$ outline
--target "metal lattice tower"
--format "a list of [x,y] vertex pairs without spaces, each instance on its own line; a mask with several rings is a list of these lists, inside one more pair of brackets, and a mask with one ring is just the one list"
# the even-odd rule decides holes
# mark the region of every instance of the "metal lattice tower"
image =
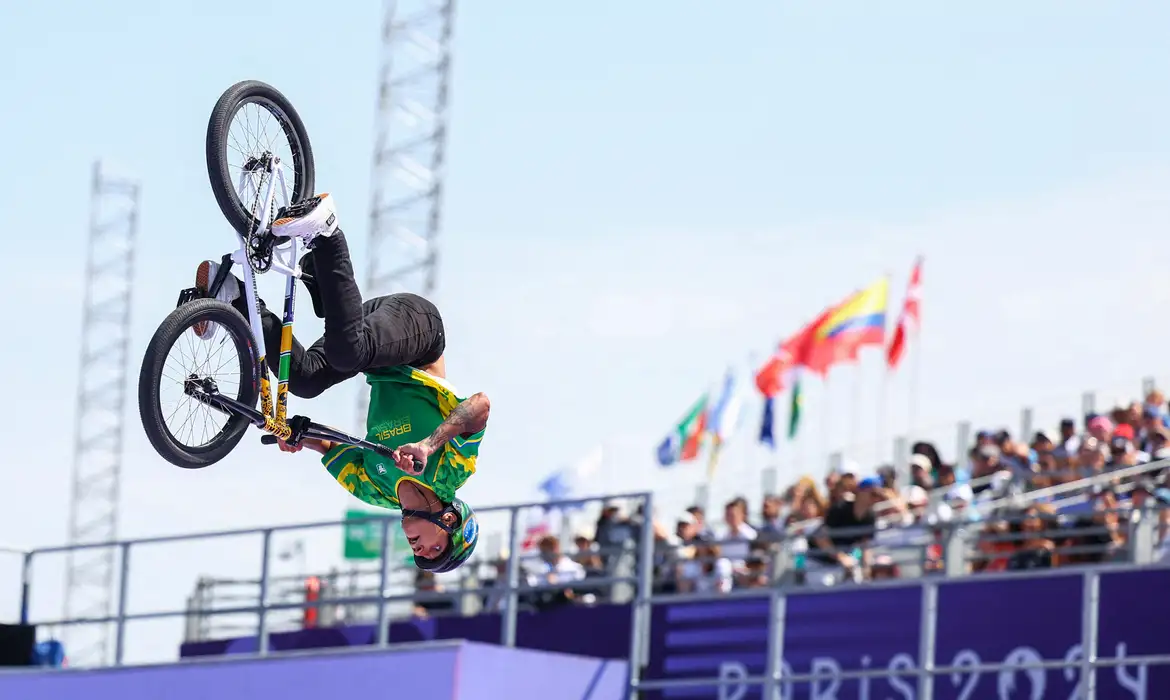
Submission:
[[[439,256],[438,243],[441,219],[454,0],[390,0],[386,3],[382,32],[382,59],[375,125],[376,133],[372,164],[369,246],[366,253],[368,266],[363,294],[367,298],[406,290],[430,297],[436,289]],[[368,396],[363,387],[358,400],[358,422],[364,426]]]
[[[140,189],[138,183],[106,176],[99,162],[94,164],[76,411],[72,496],[69,520],[69,543],[102,542],[116,540],[124,432],[127,368],[129,352],[132,282]],[[113,615],[116,552],[113,547],[69,553],[66,565],[65,618],[97,618]],[[109,625],[67,626],[63,633],[72,666],[106,662],[109,643]]]

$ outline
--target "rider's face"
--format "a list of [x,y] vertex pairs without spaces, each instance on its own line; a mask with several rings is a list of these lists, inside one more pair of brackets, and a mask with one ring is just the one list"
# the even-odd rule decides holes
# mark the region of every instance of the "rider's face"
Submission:
[[401,522],[402,528],[415,555],[428,559],[433,559],[443,552],[449,542],[449,536],[443,529],[426,519],[415,517],[404,517]]

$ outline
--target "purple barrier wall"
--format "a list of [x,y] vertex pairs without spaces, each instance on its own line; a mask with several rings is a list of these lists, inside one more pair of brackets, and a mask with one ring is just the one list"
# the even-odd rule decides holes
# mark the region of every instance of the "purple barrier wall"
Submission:
[[318,700],[342,696],[360,698],[410,697],[431,700],[516,700],[520,698],[556,698],[560,700],[619,700],[624,697],[628,671],[623,661],[592,659],[555,653],[511,649],[474,643],[453,643],[422,648],[393,648],[379,651],[350,649],[312,655],[300,654],[266,658],[222,659],[169,665],[85,671],[26,671],[0,674],[0,698],[50,700],[242,700],[269,698],[276,700]]
[[35,698],[39,700],[205,700],[256,700],[261,697],[285,700],[332,698],[341,695],[356,697],[387,697],[389,688],[404,697],[447,699],[455,697],[455,668],[460,646],[453,644],[447,647],[414,650],[352,651],[311,656],[290,656],[265,659],[231,660],[86,671],[37,671],[0,674],[0,698]]
[[[1072,574],[1066,576],[980,581],[976,578],[947,582],[939,588],[935,665],[968,667],[983,663],[1022,663],[1041,660],[1075,660],[1081,658],[1082,577]],[[860,588],[832,593],[789,596],[785,606],[786,629],[783,642],[784,673],[829,673],[865,669],[911,670],[918,667],[922,595],[920,587]],[[765,599],[663,606],[653,612],[649,678],[721,677],[734,679],[761,674],[766,666],[768,603]],[[1170,570],[1116,572],[1101,577],[1099,657],[1170,654],[1170,638],[1160,621],[1170,620]],[[1072,698],[1080,679],[1079,669],[1019,670],[1013,672],[948,674],[936,676],[934,697],[940,700]],[[917,697],[916,677],[849,680],[837,678],[783,687],[783,700],[857,700],[884,698],[912,700]],[[1102,700],[1170,697],[1170,666],[1129,665],[1097,671],[1097,697]],[[734,684],[718,691],[714,688],[670,689],[649,698],[718,698],[722,700],[750,700],[763,697],[760,689]]]
[[[971,666],[981,663],[1022,663],[1032,660],[1080,659],[1083,579],[1073,573],[1058,576],[981,580],[977,577],[940,582],[935,666]],[[922,590],[918,585],[892,588],[863,587],[831,593],[791,595],[785,604],[784,669],[792,674],[866,669],[911,669],[919,666]],[[742,677],[762,673],[766,658],[769,603],[765,598],[658,606],[653,609],[650,658],[645,678]],[[1161,624],[1170,619],[1170,569],[1147,569],[1106,573],[1100,578],[1099,653],[1101,657],[1170,654],[1170,636]],[[564,608],[537,615],[523,615],[518,625],[518,643],[524,647],[562,651],[603,658],[625,658],[629,651],[630,613],[627,607],[600,606],[593,608]],[[935,680],[935,697],[942,700],[1071,698],[1080,679],[1078,669],[941,675]],[[819,700],[908,699],[916,697],[916,679],[830,680],[786,688],[783,700],[814,698]],[[1127,665],[1097,672],[1098,697],[1104,700],[1170,697],[1170,665]],[[461,637],[494,643],[499,638],[499,615],[442,619],[392,625],[392,641]],[[371,644],[375,630],[371,626],[341,630],[312,630],[273,636],[274,649]],[[760,690],[732,685],[719,694],[714,688],[673,689],[657,697],[745,700],[762,697]],[[236,653],[255,650],[254,638],[184,645],[184,656]]]
[[[542,613],[526,613],[519,616],[517,624],[517,643],[518,647],[601,658],[622,659],[627,658],[631,629],[631,611],[628,606],[604,605],[590,608],[570,606],[548,610]],[[452,639],[462,639],[493,644],[499,642],[501,635],[501,617],[497,613],[468,618],[440,617],[391,623],[389,640],[393,643],[400,643]],[[343,646],[359,646],[373,644],[376,640],[375,625],[358,625],[348,627],[314,629],[270,635],[270,648],[277,651]],[[258,647],[256,637],[189,643],[181,645],[180,656],[184,658],[257,652]],[[588,628],[589,634],[567,632]]]
[[477,644],[459,657],[456,700],[520,700],[530,698],[544,700],[623,700],[626,696],[628,670],[626,661],[593,659],[556,653],[512,649]]

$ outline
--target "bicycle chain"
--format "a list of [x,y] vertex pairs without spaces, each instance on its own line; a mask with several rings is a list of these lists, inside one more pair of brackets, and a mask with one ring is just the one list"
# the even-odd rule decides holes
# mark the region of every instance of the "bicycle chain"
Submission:
[[[258,274],[262,274],[271,269],[273,258],[272,244],[271,239],[267,232],[257,233],[250,231],[247,248],[247,257],[250,267]],[[250,209],[253,213],[253,218],[257,218],[254,213],[259,203],[261,193],[265,191],[264,187],[266,178],[268,175],[267,171],[262,171],[260,181]],[[275,201],[270,206],[269,222],[275,220]]]

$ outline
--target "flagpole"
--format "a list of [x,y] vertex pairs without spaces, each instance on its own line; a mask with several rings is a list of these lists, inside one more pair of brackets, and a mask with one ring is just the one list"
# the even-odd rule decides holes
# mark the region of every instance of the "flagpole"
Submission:
[[824,391],[823,403],[824,405],[824,422],[822,427],[823,453],[827,464],[828,455],[832,452],[831,439],[831,425],[832,421],[831,414],[831,404],[830,377],[832,368],[830,367],[825,370],[823,383]]
[[863,396],[862,369],[862,363],[859,355],[855,365],[855,369],[853,381],[853,397],[851,409],[851,426],[849,444],[849,451],[856,454],[858,450],[858,444],[861,418],[860,415],[861,397]]
[[913,355],[910,371],[909,402],[909,423],[907,432],[911,445],[915,441],[917,434],[917,421],[919,380],[921,364],[921,329],[917,328],[915,333],[917,341],[912,349]]
[[877,423],[877,439],[878,449],[882,451],[878,454],[884,455],[877,461],[884,462],[885,448],[889,443],[887,434],[888,426],[886,418],[886,411],[888,404],[889,371],[887,366],[883,368],[881,384],[879,391],[879,395]]

